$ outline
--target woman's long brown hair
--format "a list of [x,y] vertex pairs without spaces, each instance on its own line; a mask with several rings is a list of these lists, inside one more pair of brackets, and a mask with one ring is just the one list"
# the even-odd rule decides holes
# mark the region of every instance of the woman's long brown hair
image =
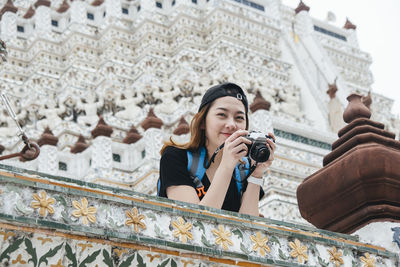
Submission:
[[[189,142],[182,144],[178,144],[173,141],[171,135],[169,141],[165,142],[161,150],[160,151],[161,156],[165,149],[169,146],[173,146],[178,148],[191,150],[194,151],[198,150],[200,147],[205,146],[206,139],[205,132],[205,120],[209,110],[213,102],[204,106],[199,112],[195,114],[191,122],[190,127],[190,138]],[[248,115],[246,111],[246,130],[248,129],[249,125]]]
[[167,147],[172,146],[183,149],[188,149],[193,151],[198,150],[201,146],[205,146],[205,119],[209,109],[212,103],[209,103],[197,113],[193,116],[190,126],[190,139],[188,143],[182,144],[178,144],[173,141],[171,136],[169,141],[165,142],[160,152],[162,154]]

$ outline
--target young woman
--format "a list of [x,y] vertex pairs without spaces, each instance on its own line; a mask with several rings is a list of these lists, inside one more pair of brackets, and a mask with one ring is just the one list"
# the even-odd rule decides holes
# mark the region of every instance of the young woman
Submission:
[[[275,145],[273,140],[267,139],[266,144],[270,151],[269,161],[257,164],[255,169],[250,176],[239,184],[234,180],[234,171],[237,165],[243,164],[243,157],[247,156],[248,146],[252,142],[245,137],[248,133],[248,101],[243,91],[238,85],[231,83],[223,83],[207,90],[202,99],[198,112],[193,117],[190,128],[191,136],[189,143],[181,145],[175,143],[171,140],[165,144],[161,151],[159,195],[177,200],[258,216],[258,202],[264,193],[261,187],[263,174],[272,163],[274,157]],[[196,190],[196,183],[190,173],[188,166],[188,151],[195,153],[205,147],[206,155],[205,161],[198,164],[204,164],[206,171],[201,181],[204,186],[204,194]],[[224,144],[222,149],[215,153],[222,144]],[[274,139],[273,134],[268,134]]]

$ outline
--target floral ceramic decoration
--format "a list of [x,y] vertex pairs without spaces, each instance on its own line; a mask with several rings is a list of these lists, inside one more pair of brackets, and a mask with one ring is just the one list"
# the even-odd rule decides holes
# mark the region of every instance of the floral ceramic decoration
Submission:
[[76,210],[72,212],[72,215],[77,218],[82,217],[82,223],[87,226],[88,222],[95,223],[96,221],[96,216],[97,208],[93,206],[89,207],[88,206],[88,202],[87,200],[84,196],[81,200],[81,203],[75,200],[72,203]]
[[212,232],[216,237],[215,242],[217,245],[221,245],[224,250],[226,250],[228,249],[228,245],[231,246],[233,245],[232,241],[230,239],[231,234],[229,231],[225,231],[223,225],[219,225],[218,228],[220,229],[213,229]]
[[372,256],[368,253],[365,253],[364,256],[361,256],[360,259],[363,263],[363,267],[373,267],[377,266],[375,264],[375,258],[371,257]]
[[33,194],[33,199],[37,201],[31,201],[31,207],[35,209],[39,209],[39,215],[45,217],[47,214],[47,212],[51,214],[55,213],[54,212],[54,208],[51,205],[55,203],[55,199],[53,198],[47,198],[47,195],[45,191],[41,191],[40,193],[40,197],[37,193]]
[[128,226],[133,225],[134,229],[135,232],[139,232],[139,230],[141,227],[144,231],[146,228],[146,224],[143,222],[141,221],[147,218],[143,215],[138,213],[138,210],[135,206],[132,210],[132,212],[128,210],[127,212],[126,210],[126,215],[128,218],[125,223]]
[[330,254],[330,258],[329,260],[333,263],[334,263],[336,267],[340,267],[339,266],[344,264],[344,262],[342,258],[343,253],[341,252],[343,251],[337,251],[336,247],[334,247],[330,250],[328,250],[329,254]]
[[306,255],[307,250],[306,246],[302,245],[300,241],[297,239],[295,239],[295,242],[290,242],[289,245],[292,249],[291,253],[290,251],[290,256],[293,258],[297,258],[298,262],[301,264],[302,264],[309,259],[308,258],[307,253]]
[[186,243],[187,241],[187,239],[193,240],[193,236],[191,232],[190,231],[192,228],[192,224],[188,222],[185,223],[184,219],[181,216],[180,218],[179,216],[178,221],[174,221],[170,224],[176,229],[173,231],[173,235],[176,237],[180,238],[181,242]]
[[267,251],[269,253],[271,252],[270,248],[267,244],[268,240],[268,238],[264,236],[262,236],[261,232],[258,231],[255,236],[250,236],[250,239],[254,242],[253,251],[258,251],[261,256],[265,256]]

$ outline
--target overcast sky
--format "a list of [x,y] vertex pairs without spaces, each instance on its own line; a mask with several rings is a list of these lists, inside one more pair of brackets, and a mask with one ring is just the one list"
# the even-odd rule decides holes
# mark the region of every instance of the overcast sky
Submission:
[[[329,10],[336,15],[336,22],[332,23],[337,26],[342,27],[348,17],[351,22],[357,26],[357,33],[360,49],[371,54],[373,61],[371,69],[374,79],[372,86],[373,92],[378,93],[395,100],[392,111],[398,116],[400,116],[400,31],[400,0],[303,0],[304,3],[310,7],[310,16],[324,21]],[[281,0],[283,4],[287,5],[294,8],[299,4],[300,0]]]

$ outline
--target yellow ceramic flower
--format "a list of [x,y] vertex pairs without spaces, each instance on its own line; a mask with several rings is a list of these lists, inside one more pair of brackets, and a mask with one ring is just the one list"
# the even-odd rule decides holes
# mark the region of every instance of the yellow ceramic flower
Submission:
[[341,251],[337,251],[336,247],[333,247],[332,250],[328,250],[328,251],[330,255],[330,261],[332,262],[338,267],[343,264],[344,264],[342,257],[342,253]]
[[45,191],[41,191],[40,194],[40,198],[38,194],[33,194],[33,199],[37,201],[31,201],[31,207],[35,209],[39,209],[39,215],[41,216],[45,216],[47,215],[46,211],[51,214],[55,213],[54,212],[54,208],[51,205],[55,203],[55,199],[53,198],[47,198],[47,195]]
[[216,244],[222,246],[224,250],[226,250],[228,249],[228,245],[233,245],[232,241],[228,238],[231,236],[231,233],[228,231],[225,232],[223,226],[221,225],[219,225],[219,230],[213,229],[212,232],[217,237],[215,241]]
[[172,226],[176,228],[173,232],[173,235],[180,238],[181,242],[186,243],[187,241],[187,239],[193,239],[193,236],[191,232],[190,231],[192,227],[192,224],[188,222],[186,224],[182,217],[180,217],[179,216],[178,221],[171,222]]
[[146,226],[144,222],[141,222],[141,220],[145,219],[145,216],[141,214],[138,214],[138,211],[136,207],[133,207],[132,212],[128,211],[130,210],[126,211],[126,215],[128,218],[125,223],[126,223],[127,226],[132,225],[134,226],[134,231],[137,232],[139,231],[139,227],[141,227],[144,231],[146,228]]
[[267,251],[268,253],[270,252],[270,248],[269,247],[266,243],[268,242],[268,238],[261,235],[261,232],[257,232],[255,236],[250,236],[250,239],[254,242],[253,251],[257,251],[259,248],[259,252],[261,256],[265,256]]
[[361,261],[364,263],[363,267],[373,267],[377,266],[375,264],[375,258],[371,257],[372,256],[368,253],[364,253],[365,257],[363,256],[360,257]]
[[297,239],[295,239],[295,242],[290,242],[289,245],[293,250],[291,251],[290,256],[293,258],[297,258],[298,262],[301,264],[302,264],[309,259],[308,258],[307,253],[306,255],[307,250],[306,246],[301,245],[300,241]]
[[78,210],[72,211],[72,215],[77,218],[82,217],[82,223],[86,225],[87,225],[89,220],[91,223],[95,223],[96,219],[95,215],[97,211],[97,208],[93,206],[89,207],[88,206],[88,202],[87,200],[84,196],[81,200],[81,203],[75,200],[72,202],[73,206]]

